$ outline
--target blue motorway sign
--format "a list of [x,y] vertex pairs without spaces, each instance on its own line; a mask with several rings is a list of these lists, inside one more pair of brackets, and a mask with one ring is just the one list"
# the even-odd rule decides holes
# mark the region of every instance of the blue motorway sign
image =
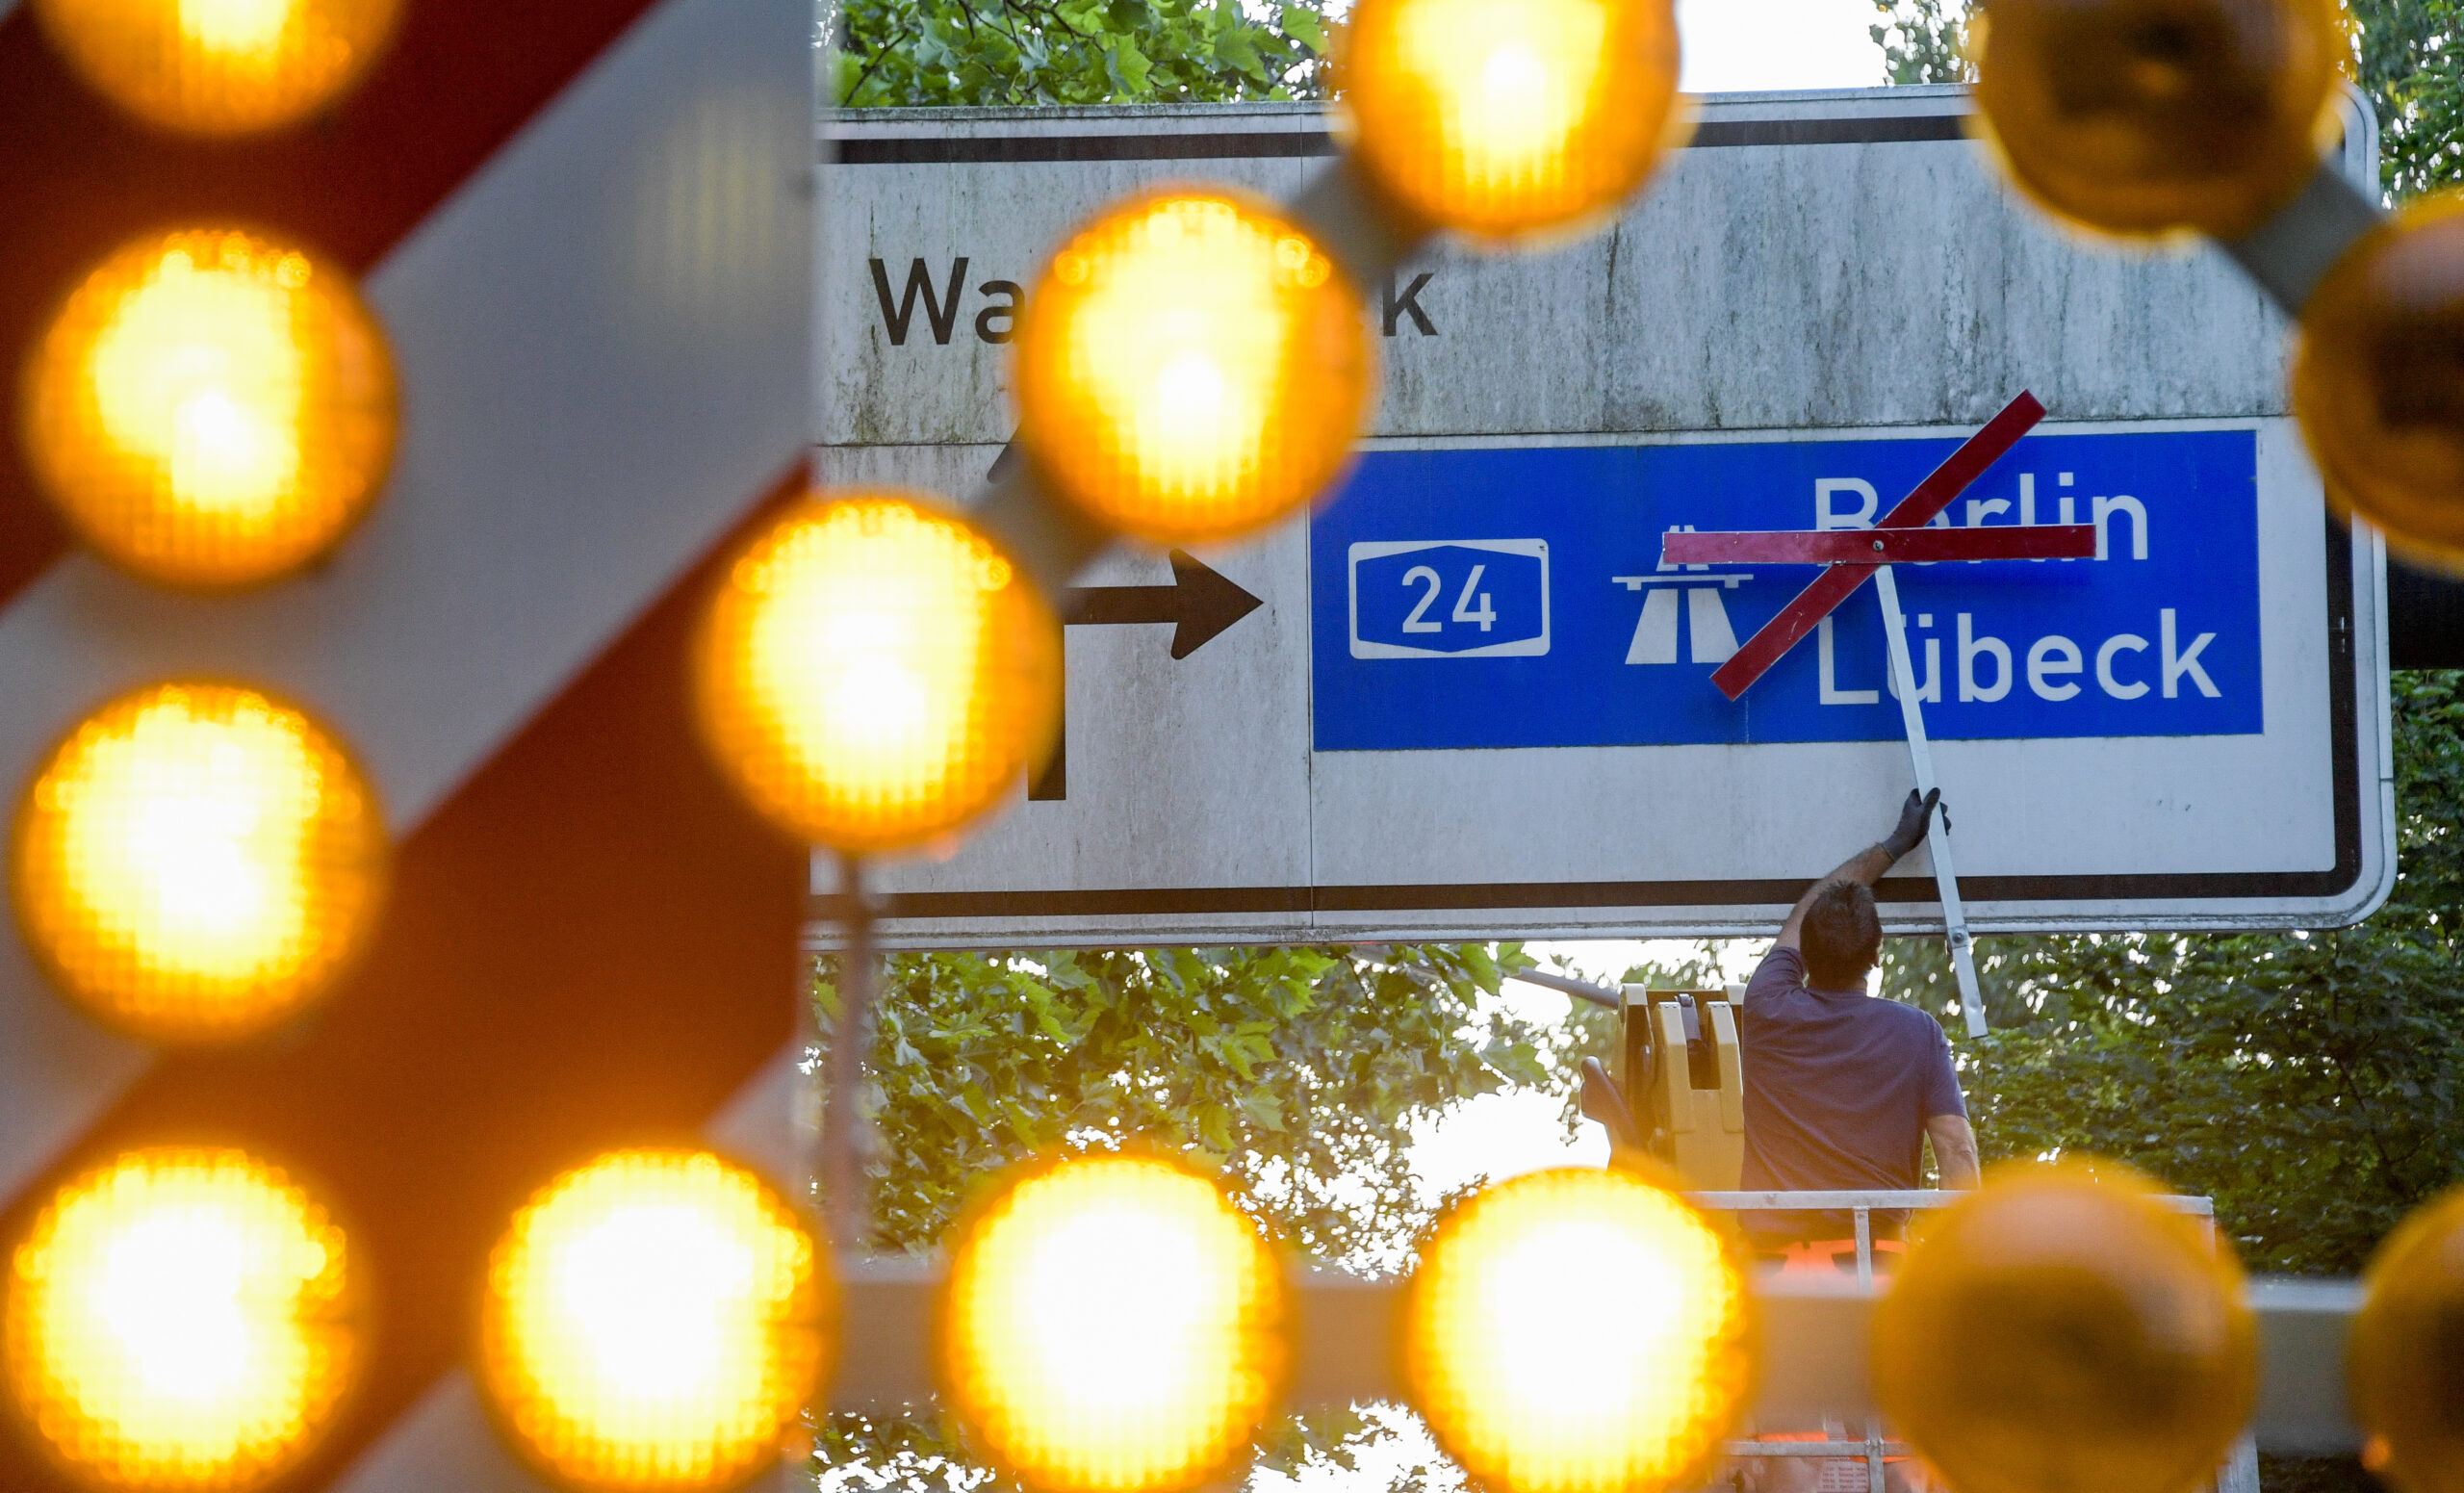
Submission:
[[[1867,528],[1960,444],[1955,439],[1373,450],[1312,525],[1313,741],[1322,751],[1860,740],[1900,736],[1875,588],[1865,586],[1737,701],[1726,700],[1708,675],[1818,572],[1809,565],[1665,566],[1657,558],[1665,530]],[[2263,731],[2255,434],[2228,431],[2031,436],[1970,487],[1938,524],[2095,523],[2097,558],[1899,566],[1897,571],[1928,732],[1945,739],[2241,734]]]

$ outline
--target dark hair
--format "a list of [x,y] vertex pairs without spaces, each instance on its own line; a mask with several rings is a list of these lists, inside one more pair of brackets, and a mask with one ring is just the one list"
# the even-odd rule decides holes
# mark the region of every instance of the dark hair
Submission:
[[1801,926],[1801,947],[1810,988],[1835,991],[1861,989],[1866,975],[1877,961],[1881,939],[1879,919],[1871,890],[1862,885],[1834,882],[1816,888]]

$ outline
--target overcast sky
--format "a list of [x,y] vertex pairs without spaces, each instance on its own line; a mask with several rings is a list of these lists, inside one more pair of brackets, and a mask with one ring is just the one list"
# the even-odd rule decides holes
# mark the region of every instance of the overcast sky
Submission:
[[1883,79],[1883,61],[1867,31],[1878,17],[1869,0],[1677,0],[1683,51],[1682,88],[1697,92],[1877,86]]

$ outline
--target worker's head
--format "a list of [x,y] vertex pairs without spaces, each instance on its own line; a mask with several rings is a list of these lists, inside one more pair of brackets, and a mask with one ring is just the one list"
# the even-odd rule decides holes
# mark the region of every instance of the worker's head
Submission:
[[1800,940],[1809,987],[1823,990],[1860,990],[1878,958],[1881,937],[1879,918],[1871,890],[1862,885],[1832,881],[1817,888],[1802,922]]

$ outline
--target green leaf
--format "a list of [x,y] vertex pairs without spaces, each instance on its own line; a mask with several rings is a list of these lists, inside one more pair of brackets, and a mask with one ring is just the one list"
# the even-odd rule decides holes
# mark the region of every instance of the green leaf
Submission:
[[1273,1094],[1266,1092],[1250,1092],[1241,1095],[1237,1103],[1243,1115],[1258,1127],[1270,1132],[1279,1133],[1285,1129],[1285,1123],[1281,1104]]
[[1315,10],[1302,5],[1285,4],[1279,10],[1278,20],[1283,32],[1308,48],[1311,52],[1322,55],[1328,50],[1327,37],[1322,19]]
[[1088,103],[1166,99],[1182,102],[1316,95],[1322,91],[1324,29],[1319,8],[1308,0],[1274,8],[1272,26],[1247,19],[1237,0],[851,0],[843,11],[848,38],[840,94],[860,105]]

